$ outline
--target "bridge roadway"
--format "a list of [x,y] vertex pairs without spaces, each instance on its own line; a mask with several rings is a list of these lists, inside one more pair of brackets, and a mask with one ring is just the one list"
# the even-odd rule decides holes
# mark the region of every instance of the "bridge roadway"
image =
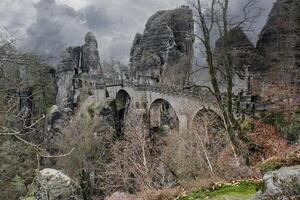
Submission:
[[212,111],[221,116],[219,108],[217,107],[216,100],[208,89],[203,87],[189,86],[183,87],[159,84],[152,85],[123,80],[103,79],[94,81],[95,92],[99,101],[105,99],[116,100],[117,110],[125,109],[126,106],[129,112],[133,109],[144,109],[149,115],[150,119],[150,123],[156,126],[160,124],[160,109],[162,104],[166,101],[173,107],[177,116],[179,125],[179,133],[184,133],[191,127],[196,116],[203,111]]

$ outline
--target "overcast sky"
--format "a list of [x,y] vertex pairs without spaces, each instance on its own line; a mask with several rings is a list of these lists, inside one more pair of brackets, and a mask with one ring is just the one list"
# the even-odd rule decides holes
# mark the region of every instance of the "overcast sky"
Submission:
[[[143,32],[144,26],[148,18],[158,10],[167,9],[172,9],[186,3],[186,0],[0,0],[0,28],[6,27],[10,32],[18,32],[22,39],[19,41],[18,46],[22,51],[36,51],[40,53],[48,53],[58,56],[67,46],[74,45],[82,45],[85,34],[89,31],[94,32],[98,40],[101,59],[117,59],[128,63],[129,51],[136,32]],[[257,33],[264,24],[274,0],[264,0],[260,2],[260,7],[264,8],[265,10],[257,25]],[[235,10],[239,11],[239,5],[246,0],[233,0],[233,6]]]

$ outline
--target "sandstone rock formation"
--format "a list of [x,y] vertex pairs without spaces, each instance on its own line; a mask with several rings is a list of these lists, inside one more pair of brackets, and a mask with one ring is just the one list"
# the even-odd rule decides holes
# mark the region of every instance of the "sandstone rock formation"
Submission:
[[51,111],[47,117],[47,136],[44,140],[54,149],[47,149],[51,153],[56,153],[55,144],[58,136],[62,128],[66,126],[70,122],[71,117],[74,113],[75,108],[78,104],[81,96],[90,94],[90,88],[92,83],[93,77],[96,75],[101,77],[103,75],[100,64],[100,60],[98,50],[98,46],[97,41],[93,33],[87,33],[85,39],[85,43],[83,46],[75,47],[68,47],[65,51],[63,55],[62,60],[60,61],[56,70],[56,80],[57,88],[56,105],[52,107]]
[[[229,32],[229,40],[228,42],[232,57],[232,61],[234,66],[235,75],[234,79],[234,83],[237,90],[243,90],[243,91],[247,90],[248,84],[247,85],[248,79],[248,68],[252,68],[254,56],[255,48],[247,36],[244,32],[241,27],[233,27]],[[224,71],[224,65],[222,55],[224,54],[223,49],[223,38],[221,38],[216,41],[215,48],[216,62],[218,66],[219,70]]]
[[70,177],[59,171],[54,169],[45,169],[41,171],[40,171],[36,177],[34,184],[35,192],[34,197],[38,200],[80,200],[82,199],[80,195],[80,187],[73,181],[72,181]]
[[56,73],[56,80],[58,88],[58,92],[56,100],[59,110],[63,110],[68,112],[72,112],[75,104],[76,106],[83,80],[79,79],[82,74],[87,73],[91,76],[96,74],[98,75],[102,75],[102,72],[100,64],[100,60],[98,50],[98,46],[97,41],[93,33],[89,32],[85,38],[85,44],[81,47],[68,47],[65,51],[62,60],[59,64]]
[[280,199],[299,199],[300,197],[300,166],[295,166],[293,167],[284,167],[276,171],[270,172],[264,175],[263,180],[264,184],[263,191],[260,191],[253,200],[259,200]]
[[114,79],[121,79],[128,80],[132,77],[131,76],[129,69],[127,65],[123,64],[119,61],[115,60],[110,60],[112,61],[105,61],[101,63],[101,65],[103,72],[104,76],[107,77]]
[[68,47],[64,53],[62,61],[59,64],[56,73],[56,81],[58,89],[57,97],[56,98],[56,102],[60,110],[66,109],[70,109],[67,111],[72,111],[73,109],[73,98],[74,92],[73,81],[75,74],[75,69],[77,69],[77,65],[73,54],[74,53],[73,49],[74,48]]
[[130,65],[134,78],[150,80],[154,82],[165,83],[182,83],[188,79],[192,66],[193,51],[194,35],[193,37],[194,29],[192,10],[185,6],[183,6],[174,10],[159,11],[151,17],[146,24],[145,29],[143,34],[136,34],[130,54]]
[[85,37],[85,45],[83,45],[82,50],[82,60],[81,67],[84,72],[89,72],[92,74],[97,74],[102,73],[100,63],[100,59],[98,51],[98,44],[96,38],[93,33],[89,32]]
[[[252,68],[253,80],[253,91],[256,93],[268,98],[279,100],[288,94],[295,93],[294,88],[299,88],[300,82],[300,40],[299,36],[300,26],[300,1],[296,0],[277,0],[269,16],[268,20],[259,37],[256,50],[261,62]],[[281,97],[277,95],[284,90],[288,92]]]

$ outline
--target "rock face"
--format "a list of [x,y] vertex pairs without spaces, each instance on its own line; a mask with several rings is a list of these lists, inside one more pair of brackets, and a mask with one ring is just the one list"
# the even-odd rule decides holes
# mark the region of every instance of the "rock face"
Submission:
[[84,72],[89,72],[93,74],[97,74],[102,73],[100,63],[100,59],[98,51],[98,44],[96,38],[93,34],[94,33],[89,32],[85,37],[85,44],[82,48],[82,65],[81,67]]
[[150,18],[146,24],[145,29],[143,34],[136,34],[130,54],[130,63],[131,71],[134,77],[135,78],[141,80],[148,80],[159,83],[182,83],[188,79],[192,66],[193,51],[194,35],[193,37],[194,29],[192,10],[185,6],[181,6],[183,7],[173,10],[160,11],[150,17]]
[[270,172],[264,175],[263,180],[264,184],[263,191],[259,192],[253,200],[259,200],[280,199],[299,199],[300,197],[300,166],[296,166],[292,167],[285,167],[280,169],[276,171]]
[[[55,146],[56,141],[61,129],[66,126],[69,122],[71,117],[74,113],[75,108],[79,104],[80,95],[85,92],[90,94],[90,89],[92,81],[94,75],[103,76],[100,64],[100,60],[98,50],[98,46],[97,41],[93,33],[87,33],[85,39],[85,43],[83,46],[75,47],[68,47],[65,51],[63,55],[62,59],[58,65],[56,72],[56,80],[57,88],[56,105],[52,107],[51,111],[47,117],[48,124],[47,129],[47,136],[44,141],[51,146]],[[51,153],[55,153],[57,149],[53,148],[47,150]]]
[[74,92],[73,81],[75,73],[75,69],[79,69],[77,67],[76,59],[75,61],[73,52],[74,53],[73,49],[74,48],[68,47],[64,53],[62,61],[59,64],[56,73],[56,81],[58,89],[57,97],[56,98],[56,102],[60,110],[67,109],[70,111],[74,110],[73,109],[73,98]]
[[41,171],[39,171],[34,183],[35,191],[34,197],[38,200],[82,200],[82,199],[80,195],[80,187],[73,181],[67,176],[61,172],[54,169],[45,169]]
[[93,33],[88,32],[85,38],[85,44],[81,47],[70,47],[65,50],[62,60],[59,64],[57,69],[56,76],[56,80],[58,88],[58,92],[56,100],[59,110],[63,110],[68,112],[72,112],[74,107],[77,103],[77,99],[79,95],[83,80],[79,79],[81,75],[87,73],[90,75],[102,75],[102,72],[100,64],[100,59],[99,57],[97,41]]
[[[286,89],[290,95],[294,87],[299,88],[300,82],[300,40],[299,36],[300,28],[300,1],[296,0],[277,0],[269,16],[268,20],[259,37],[256,50],[261,62],[252,68],[253,80],[253,87],[255,92],[265,97],[275,98],[279,91],[274,91],[271,89],[280,87],[283,85],[288,85]],[[278,89],[283,91],[283,88]]]
[[[228,42],[232,57],[232,61],[234,66],[235,73],[234,82],[237,91],[243,90],[244,91],[248,89],[248,68],[252,68],[254,56],[254,52],[255,48],[247,36],[244,32],[241,27],[235,27],[229,31],[229,40]],[[222,56],[224,52],[222,47],[223,45],[223,38],[221,38],[216,41],[215,48],[216,61],[219,69],[224,71],[224,63],[222,63]]]

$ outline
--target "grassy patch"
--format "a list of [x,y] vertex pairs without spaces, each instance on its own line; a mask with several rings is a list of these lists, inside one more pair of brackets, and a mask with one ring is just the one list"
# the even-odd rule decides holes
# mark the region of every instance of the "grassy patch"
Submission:
[[245,181],[235,184],[226,184],[222,185],[217,188],[213,189],[201,190],[192,194],[190,196],[186,196],[179,199],[181,200],[197,200],[206,199],[221,200],[225,199],[230,200],[244,200],[249,199],[254,196],[259,186],[259,183],[254,181]]

